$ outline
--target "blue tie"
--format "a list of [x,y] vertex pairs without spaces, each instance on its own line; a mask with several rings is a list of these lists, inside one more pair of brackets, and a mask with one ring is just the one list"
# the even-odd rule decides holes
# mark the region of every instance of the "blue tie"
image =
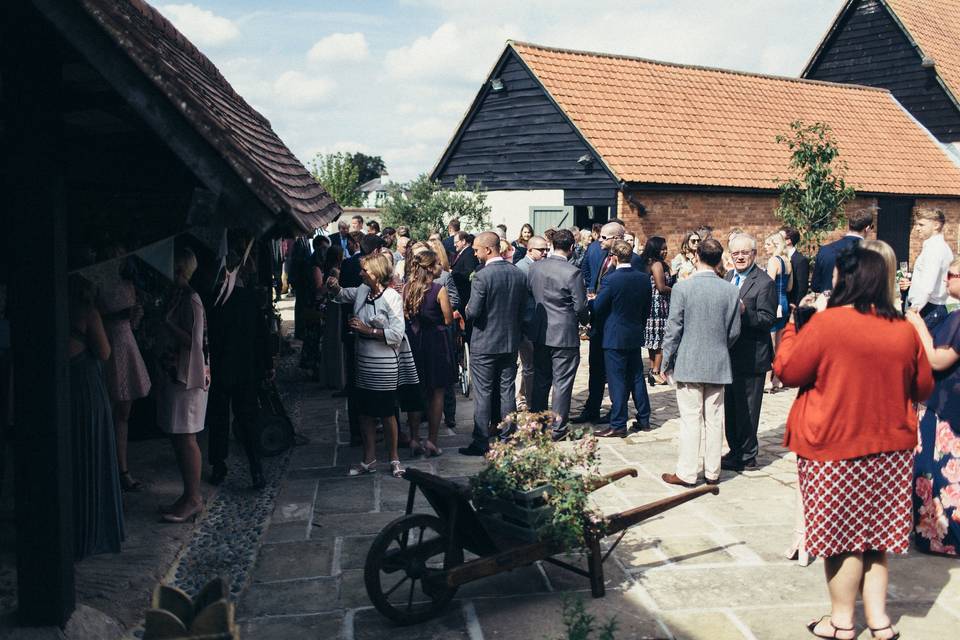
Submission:
[[739,272],[738,271],[735,275],[735,285],[739,287],[740,285],[741,280],[741,276]]

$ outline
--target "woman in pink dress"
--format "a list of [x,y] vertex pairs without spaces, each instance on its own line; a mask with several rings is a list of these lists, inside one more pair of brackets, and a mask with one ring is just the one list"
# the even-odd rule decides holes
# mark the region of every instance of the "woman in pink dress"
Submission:
[[[142,483],[132,477],[129,471],[127,457],[128,425],[133,401],[147,396],[151,388],[151,383],[147,369],[132,331],[143,317],[142,307],[138,303],[133,282],[127,277],[126,262],[120,267],[120,278],[104,286],[98,298],[98,305],[111,347],[111,356],[104,364],[108,393],[111,401],[116,439],[117,459],[121,486],[124,491],[141,491]],[[121,258],[127,251],[118,244],[110,252],[109,258]]]

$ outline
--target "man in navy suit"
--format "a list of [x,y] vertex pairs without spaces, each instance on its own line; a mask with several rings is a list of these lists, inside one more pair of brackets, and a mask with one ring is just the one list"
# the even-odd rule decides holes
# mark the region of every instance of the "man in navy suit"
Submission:
[[[601,424],[609,423],[609,416],[601,417],[600,410],[606,385],[605,362],[603,347],[603,328],[596,322],[591,322],[589,357],[588,397],[580,414],[569,421],[578,424],[592,421]],[[602,281],[615,267],[615,259],[610,254],[610,249],[615,241],[622,240],[626,231],[619,221],[610,221],[602,227],[599,241],[594,242],[588,247],[581,270],[584,274],[588,300],[594,298],[601,287]],[[632,254],[631,263],[637,271],[643,270],[643,261],[639,255]],[[591,250],[596,247],[591,256]]]
[[814,292],[821,293],[832,289],[832,283],[833,273],[837,257],[841,251],[860,242],[874,225],[874,209],[859,209],[848,216],[848,232],[843,238],[823,246],[819,250],[815,259],[814,270],[811,287]]
[[598,437],[625,437],[627,433],[628,401],[632,391],[637,414],[637,425],[641,430],[649,427],[650,405],[643,374],[642,349],[644,345],[644,334],[652,293],[649,275],[632,267],[631,262],[634,255],[632,246],[622,239],[612,243],[613,271],[605,275],[593,304],[594,323],[602,326],[602,347],[611,400],[610,426],[595,433]]
[[787,249],[787,254],[791,262],[793,278],[793,285],[788,294],[788,303],[799,306],[809,289],[809,259],[799,251],[798,246],[800,242],[800,234],[794,227],[781,227],[781,233],[784,235]]

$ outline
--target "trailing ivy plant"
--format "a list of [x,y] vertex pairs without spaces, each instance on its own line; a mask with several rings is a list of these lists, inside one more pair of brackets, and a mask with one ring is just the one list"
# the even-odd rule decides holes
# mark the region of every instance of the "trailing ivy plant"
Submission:
[[539,531],[539,537],[570,549],[583,547],[586,526],[600,532],[603,517],[589,506],[589,478],[599,475],[598,440],[590,434],[571,444],[553,442],[550,428],[558,417],[550,411],[539,413],[518,412],[508,415],[500,426],[501,433],[508,433],[507,437],[493,444],[486,456],[487,466],[470,480],[475,497],[490,496],[513,500],[513,491],[525,492],[548,485],[554,490],[543,493],[544,502],[552,508],[551,521]]
[[855,197],[855,190],[847,185],[843,177],[846,171],[846,164],[838,158],[840,153],[829,124],[819,122],[806,126],[800,119],[790,123],[791,135],[779,135],[775,138],[779,144],[785,144],[792,154],[789,165],[795,176],[785,180],[778,180],[780,195],[776,215],[787,225],[797,229],[801,237],[801,249],[808,255],[813,255],[826,234],[840,227],[845,220],[844,205]]

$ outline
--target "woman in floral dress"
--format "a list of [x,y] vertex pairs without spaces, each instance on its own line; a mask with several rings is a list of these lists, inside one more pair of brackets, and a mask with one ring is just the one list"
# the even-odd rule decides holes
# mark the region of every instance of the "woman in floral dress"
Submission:
[[[915,456],[914,485],[914,543],[921,552],[957,556],[960,549],[960,309],[949,314],[931,335],[922,317],[915,312],[908,312],[907,317],[916,328],[935,373],[936,386],[932,395],[920,412],[920,439]],[[960,297],[960,257],[952,262],[947,272],[947,288],[952,297]]]
[[652,291],[650,310],[645,330],[645,346],[649,352],[651,368],[648,374],[648,382],[652,385],[663,385],[667,382],[660,370],[662,358],[662,345],[665,335],[666,324],[669,314],[669,300],[671,289],[671,270],[666,261],[667,245],[665,238],[657,236],[648,238],[641,257],[650,276]]

